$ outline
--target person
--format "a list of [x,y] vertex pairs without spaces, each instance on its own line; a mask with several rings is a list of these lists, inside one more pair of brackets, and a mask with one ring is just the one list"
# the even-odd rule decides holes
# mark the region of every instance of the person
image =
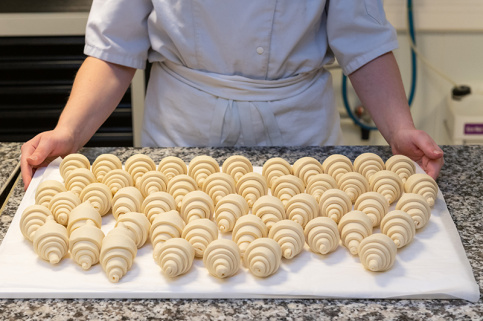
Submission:
[[349,78],[357,94],[395,154],[404,154],[418,162],[429,175],[436,178],[443,164],[443,152],[428,134],[414,127],[398,67],[392,51],[398,47],[396,33],[385,17],[381,0],[254,1],[226,0],[222,1],[126,0],[112,1],[94,0],[87,24],[85,52],[87,56],[76,76],[70,97],[54,129],[39,134],[22,146],[21,166],[24,185],[28,187],[35,169],[60,156],[75,152],[83,146],[113,111],[128,87],[136,69],[145,68],[147,59],[153,63],[146,95],[142,140],[143,146],[225,146],[284,145],[289,146],[332,145],[341,144],[340,120],[335,105],[330,73],[323,67],[336,59]]

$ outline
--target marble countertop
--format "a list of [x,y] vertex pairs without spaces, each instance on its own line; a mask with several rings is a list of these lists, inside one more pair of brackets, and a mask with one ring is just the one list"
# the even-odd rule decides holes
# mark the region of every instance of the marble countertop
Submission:
[[[483,314],[483,301],[480,297],[479,302],[473,303],[462,300],[398,300],[294,299],[130,299],[121,300],[117,299],[102,300],[98,299],[6,299],[0,300],[0,317],[5,320],[30,319],[72,320],[76,319],[143,320],[155,319],[202,320],[223,319],[234,320],[257,319],[312,320],[329,319],[334,320],[391,319],[395,320],[418,319],[438,320],[457,319],[478,320]],[[482,221],[483,193],[483,146],[442,146],[445,153],[445,165],[437,181],[447,203],[448,208],[455,223],[481,292],[483,288],[483,225]],[[150,156],[157,162],[167,156],[178,156],[188,163],[195,155],[209,155],[218,160],[220,164],[230,155],[241,154],[249,158],[255,166],[262,166],[265,161],[272,157],[282,157],[292,163],[301,157],[310,156],[321,159],[331,154],[340,153],[352,159],[364,152],[374,152],[386,160],[391,154],[389,148],[382,146],[339,146],[335,147],[312,147],[290,148],[281,147],[253,148],[145,148],[141,149],[129,148],[86,148],[80,151],[92,161],[101,153],[112,153],[117,155],[123,160],[136,153],[142,153]],[[0,240],[2,240],[24,194],[21,180],[15,187],[0,219]],[[2,150],[15,147],[7,145],[0,144],[0,155],[8,154]]]
[[[3,193],[8,193],[7,186],[11,180],[15,178],[17,166],[18,166],[21,152],[21,143],[0,143],[0,160],[1,164],[0,169],[0,199],[5,199],[2,197]],[[0,201],[0,207],[2,205]]]

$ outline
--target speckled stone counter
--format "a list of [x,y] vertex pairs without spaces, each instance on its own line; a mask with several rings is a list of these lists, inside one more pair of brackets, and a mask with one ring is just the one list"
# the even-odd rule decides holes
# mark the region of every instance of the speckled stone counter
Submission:
[[[415,319],[438,320],[480,320],[483,315],[483,301],[481,298],[476,304],[461,300],[381,300],[269,299],[191,300],[183,299],[161,300],[110,300],[88,299],[63,300],[59,299],[0,300],[0,319],[5,320],[16,320],[20,319],[39,320],[43,319],[58,320],[154,320],[174,319],[181,320],[260,320],[266,319],[299,320],[377,320],[381,319],[402,320]],[[438,180],[439,187],[442,191],[463,243],[481,292],[483,287],[483,213],[483,147],[475,146],[444,146],[446,163]],[[92,162],[100,153],[114,153],[124,160],[136,153],[143,153],[149,155],[157,162],[165,156],[178,156],[188,162],[195,156],[203,154],[209,155],[222,162],[229,156],[235,154],[245,155],[257,166],[262,166],[267,159],[273,157],[283,157],[292,163],[303,156],[312,156],[322,160],[330,154],[338,153],[346,155],[353,160],[358,155],[364,152],[375,152],[386,160],[390,155],[389,147],[365,147],[255,148],[172,148],[168,149],[100,148],[90,148],[81,150]],[[24,193],[21,181],[15,188],[2,216],[0,224],[0,240],[4,237]]]
[[[21,152],[20,149],[22,144],[16,143],[0,143],[0,197],[4,193],[8,193],[7,186],[10,180],[14,179]],[[0,207],[2,205],[0,202]]]

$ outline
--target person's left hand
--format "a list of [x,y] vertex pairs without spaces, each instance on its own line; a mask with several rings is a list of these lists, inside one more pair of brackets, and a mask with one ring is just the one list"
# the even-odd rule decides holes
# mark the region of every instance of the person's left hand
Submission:
[[391,146],[393,154],[402,154],[410,158],[419,164],[424,171],[433,178],[436,179],[444,163],[443,152],[433,139],[424,131],[415,129],[409,130],[401,130],[392,137]]

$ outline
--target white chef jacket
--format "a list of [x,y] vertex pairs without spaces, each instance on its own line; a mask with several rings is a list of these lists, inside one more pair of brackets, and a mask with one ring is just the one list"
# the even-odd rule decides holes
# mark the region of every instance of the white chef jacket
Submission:
[[145,68],[147,59],[153,63],[146,95],[142,142],[146,146],[190,146],[277,145],[293,146],[312,145],[334,145],[341,142],[339,115],[335,106],[330,74],[324,67],[336,57],[345,74],[349,74],[373,59],[398,47],[395,30],[386,20],[381,0],[131,0],[94,0],[87,24],[85,54],[107,61],[135,68]]

